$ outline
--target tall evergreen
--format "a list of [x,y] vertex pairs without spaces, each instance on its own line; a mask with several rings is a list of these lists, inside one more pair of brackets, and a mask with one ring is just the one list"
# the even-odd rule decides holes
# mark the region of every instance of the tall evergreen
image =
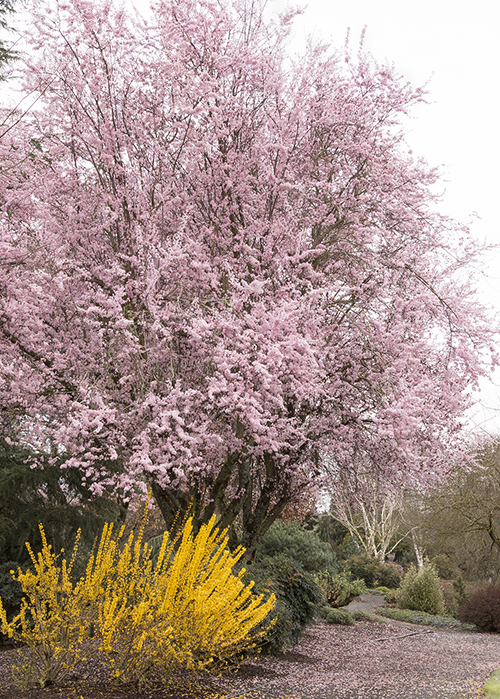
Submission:
[[39,523],[43,524],[48,541],[56,549],[71,546],[78,528],[82,528],[82,545],[91,544],[105,520],[116,520],[120,514],[120,505],[111,498],[104,496],[96,498],[82,482],[80,472],[71,468],[64,468],[64,459],[52,464],[46,456],[42,466],[33,468],[35,455],[30,450],[9,444],[0,437],[0,551],[2,556],[21,562],[27,562],[29,557],[24,543],[29,540],[34,548],[41,544]]
[[[42,548],[39,524],[43,524],[47,539],[57,554],[62,547],[67,551],[72,550],[77,530],[81,528],[80,553],[89,552],[105,521],[115,521],[124,518],[124,507],[117,499],[110,495],[94,497],[87,486],[82,483],[81,475],[76,469],[64,468],[64,457],[54,462],[46,456],[42,458],[29,449],[10,444],[0,437],[0,593],[5,605],[13,611],[20,600],[20,591],[12,581],[9,570],[18,566],[27,567],[31,562],[25,542],[30,543],[35,553]],[[39,465],[34,467],[35,457]]]
[[[1,34],[5,34],[5,30],[9,29],[7,19],[7,15],[13,11],[13,3],[9,0],[0,0],[0,30],[3,30]],[[11,59],[15,57],[15,52],[10,47],[10,42],[6,41],[3,37],[0,40],[0,72],[4,65]],[[0,80],[2,77],[0,73]]]

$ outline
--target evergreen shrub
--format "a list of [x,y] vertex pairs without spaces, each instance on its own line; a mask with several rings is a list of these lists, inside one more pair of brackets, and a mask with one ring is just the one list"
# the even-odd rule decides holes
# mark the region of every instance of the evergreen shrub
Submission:
[[377,617],[361,609],[355,609],[350,612],[355,621],[365,621],[374,622],[381,621]]
[[306,626],[312,623],[320,605],[324,604],[325,600],[321,589],[310,574],[306,571],[295,560],[282,556],[264,558],[248,567],[243,578],[245,582],[255,581],[255,592],[267,595],[272,592],[276,598],[276,605],[273,611],[276,622],[267,632],[263,639],[262,646],[262,651],[269,654],[277,654],[296,643],[299,639]]
[[332,624],[336,624],[348,626],[354,625],[355,620],[352,614],[346,609],[333,608],[329,609],[326,615],[326,619],[327,623]]
[[317,534],[321,541],[328,543],[334,551],[337,551],[342,544],[348,532],[347,528],[337,520],[329,514],[325,513],[320,514],[316,513],[307,515],[303,524],[304,529],[313,531]]
[[11,561],[7,561],[0,564],[0,598],[3,602],[7,617],[10,619],[18,612],[22,601],[23,594],[22,587],[18,580],[14,579],[10,571],[17,567],[17,562]]
[[444,605],[443,591],[439,579],[438,573],[432,564],[426,564],[420,572],[412,565],[403,579],[398,596],[398,606],[402,609],[406,609],[425,612],[434,615],[443,615],[445,610]]
[[353,536],[348,532],[339,546],[337,552],[341,560],[345,561],[354,556],[362,555],[362,550],[360,546],[359,542],[357,538]]
[[[31,560],[25,544],[28,540],[34,550],[42,550],[42,540],[38,524],[42,523],[45,534],[55,550],[71,550],[74,546],[77,530],[81,530],[79,545],[79,560],[75,561],[74,572],[82,575],[85,571],[85,561],[91,551],[94,540],[99,536],[105,521],[113,521],[124,515],[124,508],[110,496],[105,493],[99,497],[94,497],[77,469],[65,466],[63,455],[55,463],[46,456],[31,449],[8,443],[5,439],[0,439],[0,594],[9,617],[19,612],[22,596],[21,585],[12,579],[10,570],[31,566]],[[36,463],[44,468],[31,468]]]
[[474,624],[480,631],[500,633],[500,587],[496,586],[490,586],[477,591],[462,602],[459,611],[459,618],[461,622]]
[[383,586],[389,588],[395,588],[399,587],[402,577],[401,568],[395,564],[382,562],[362,554],[348,558],[344,566],[350,573],[353,578],[363,579],[369,588],[373,588],[379,586]]
[[453,581],[454,597],[454,601],[459,610],[463,603],[467,600],[469,596],[467,592],[467,587],[462,575],[459,575],[456,580]]
[[326,570],[333,574],[337,573],[340,569],[336,556],[330,545],[320,539],[314,531],[306,530],[297,521],[284,522],[278,519],[271,526],[258,544],[256,554],[258,560],[267,556],[273,557],[282,555],[292,559],[297,562],[308,572],[316,572],[322,570]]
[[351,580],[350,576],[345,573],[341,573],[332,576],[329,572],[320,572],[315,578],[316,582],[321,588],[329,605],[334,608],[342,607],[347,605],[356,597],[362,594],[366,591],[366,586],[363,580]]

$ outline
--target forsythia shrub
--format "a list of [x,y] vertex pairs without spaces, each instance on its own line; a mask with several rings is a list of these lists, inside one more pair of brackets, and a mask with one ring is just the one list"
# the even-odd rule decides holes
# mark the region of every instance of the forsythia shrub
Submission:
[[77,551],[79,536],[69,566],[64,559],[61,566],[57,566],[57,558],[48,544],[41,524],[42,551],[35,556],[29,544],[27,546],[35,572],[28,570],[23,573],[20,568],[16,579],[20,584],[24,595],[19,613],[10,623],[0,597],[0,620],[2,624],[2,632],[10,637],[23,642],[28,646],[29,654],[15,670],[15,675],[21,684],[28,685],[36,682],[43,686],[63,679],[82,659],[82,641],[87,636],[90,621],[89,612],[89,601],[80,585],[74,587],[71,578],[71,571]]
[[141,682],[154,670],[166,673],[173,667],[200,669],[231,660],[253,646],[266,632],[271,622],[267,621],[276,601],[272,594],[267,600],[252,594],[252,584],[246,585],[241,581],[245,570],[234,576],[233,568],[244,552],[240,547],[234,554],[227,551],[227,533],[215,529],[215,517],[194,536],[191,519],[187,520],[179,541],[170,541],[166,533],[154,566],[151,560],[151,548],[142,541],[144,521],[137,537],[132,532],[126,542],[122,544],[123,528],[114,538],[112,525],[105,525],[96,553],[90,557],[84,576],[76,584],[71,581],[71,570],[77,551],[76,545],[69,566],[53,554],[42,530],[43,548],[36,558],[29,548],[35,572],[18,570],[18,577],[25,595],[19,615],[9,622],[0,600],[0,617],[3,632],[27,644],[30,654],[18,670],[27,685],[35,679],[42,685],[62,680],[91,650],[99,648],[115,679],[126,682]]
[[435,568],[431,564],[425,566],[420,572],[412,565],[403,579],[398,597],[398,606],[402,609],[406,609],[425,612],[429,614],[440,615],[444,614],[444,605],[443,592],[439,581],[439,577]]
[[265,603],[262,596],[252,596],[253,584],[245,585],[242,581],[244,570],[235,576],[232,569],[245,551],[241,548],[232,554],[228,550],[226,532],[217,532],[214,517],[193,537],[192,519],[187,520],[176,554],[174,541],[170,543],[166,534],[154,570],[149,557],[150,549],[146,546],[141,548],[139,539],[134,545],[132,535],[116,561],[116,573],[105,591],[99,622],[103,641],[103,650],[110,656],[114,676],[126,681],[135,680],[155,667],[180,666],[195,669],[207,668],[216,663],[227,662],[251,647],[265,634],[266,628],[255,631],[267,618],[276,603],[273,594]]

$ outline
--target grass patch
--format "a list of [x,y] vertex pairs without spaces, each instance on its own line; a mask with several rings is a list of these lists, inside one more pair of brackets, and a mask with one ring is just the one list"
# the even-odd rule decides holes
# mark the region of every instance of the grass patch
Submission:
[[433,615],[425,612],[392,608],[383,608],[375,611],[376,614],[392,619],[415,624],[445,628],[453,628],[465,630],[475,630],[475,626],[469,624],[465,624],[450,616]]

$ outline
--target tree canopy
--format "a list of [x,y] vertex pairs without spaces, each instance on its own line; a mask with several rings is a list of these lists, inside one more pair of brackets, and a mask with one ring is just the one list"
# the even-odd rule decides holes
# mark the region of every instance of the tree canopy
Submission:
[[0,405],[4,435],[16,431],[28,445],[57,444],[97,494],[110,485],[125,491],[150,483],[167,524],[190,507],[198,523],[217,513],[220,523],[251,548],[288,503],[312,486],[363,470],[389,483],[432,479],[444,472],[459,447],[458,436],[470,389],[487,369],[493,333],[463,273],[477,253],[466,229],[436,212],[436,171],[414,158],[404,142],[402,120],[425,95],[361,52],[356,56],[315,45],[294,59],[285,52],[293,12],[266,22],[260,2],[154,0],[146,19],[101,0],[50,1],[34,4],[26,37],[32,46],[24,58],[24,90],[40,97],[28,115],[2,138],[0,197]]

